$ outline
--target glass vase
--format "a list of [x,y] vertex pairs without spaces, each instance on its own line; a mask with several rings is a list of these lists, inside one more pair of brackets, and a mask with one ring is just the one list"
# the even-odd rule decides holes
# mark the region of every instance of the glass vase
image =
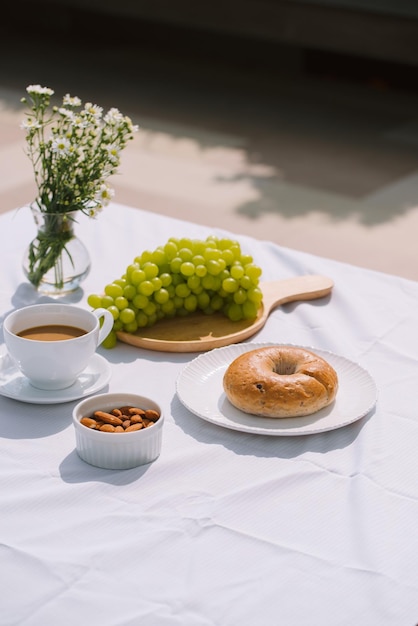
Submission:
[[38,205],[30,205],[37,229],[37,235],[25,251],[23,262],[23,269],[27,278],[39,292],[53,296],[63,295],[76,290],[89,273],[90,267],[90,256],[88,250],[74,232],[75,216],[77,211],[65,213],[52,213],[39,209]]

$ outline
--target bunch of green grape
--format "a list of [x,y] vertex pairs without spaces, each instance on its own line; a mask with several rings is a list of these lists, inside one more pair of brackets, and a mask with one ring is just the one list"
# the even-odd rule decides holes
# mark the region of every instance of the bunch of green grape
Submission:
[[101,307],[107,308],[113,314],[114,322],[112,331],[102,345],[110,349],[117,343],[116,331],[135,333],[138,329],[151,326],[163,318],[187,315],[196,311],[201,311],[206,314],[221,312],[232,321],[255,318],[262,301],[262,292],[259,286],[261,268],[254,263],[252,256],[242,253],[240,244],[232,240],[210,236],[205,240],[170,238],[165,245],[157,247],[154,251],[147,250],[133,260],[121,277],[106,285],[103,294],[90,294],[86,302],[94,309]]

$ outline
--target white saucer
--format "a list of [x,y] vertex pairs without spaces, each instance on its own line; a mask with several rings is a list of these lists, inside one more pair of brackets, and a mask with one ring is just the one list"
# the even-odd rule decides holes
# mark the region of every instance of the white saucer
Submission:
[[97,354],[93,355],[88,365],[72,386],[62,390],[43,390],[33,387],[18,369],[12,361],[7,352],[0,355],[0,395],[23,402],[37,404],[52,404],[69,402],[92,394],[100,390],[109,382],[111,375],[111,369],[109,364],[105,358]]

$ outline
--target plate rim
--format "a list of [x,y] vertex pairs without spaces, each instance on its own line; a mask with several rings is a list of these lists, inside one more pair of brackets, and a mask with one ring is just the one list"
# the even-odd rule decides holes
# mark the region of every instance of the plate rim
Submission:
[[[176,394],[182,405],[194,415],[203,420],[223,428],[251,434],[270,436],[296,436],[318,434],[342,428],[351,424],[365,417],[375,408],[378,398],[378,390],[376,382],[368,370],[356,361],[326,349],[289,342],[261,342],[251,343],[238,343],[216,348],[205,353],[199,354],[191,361],[185,365],[177,377],[175,382]],[[199,361],[204,361],[211,354],[237,349],[237,356],[242,353],[262,347],[290,347],[301,348],[315,352],[320,356],[339,359],[352,366],[364,376],[372,387],[372,396],[366,407],[358,414],[339,423],[326,425],[322,427],[317,427],[307,430],[302,421],[315,415],[291,418],[294,427],[287,430],[283,427],[284,419],[270,418],[260,418],[274,420],[277,425],[277,429],[267,430],[260,427],[228,423],[228,416],[223,416],[226,422],[222,421],[222,414],[220,410],[221,419],[213,418],[198,411],[184,398],[180,388],[182,381],[189,369]],[[250,419],[259,420],[259,417],[244,413],[233,406],[235,412],[241,413],[244,419]],[[226,396],[222,388],[219,397]],[[317,414],[327,411],[327,406]],[[297,427],[301,421],[301,427]]]

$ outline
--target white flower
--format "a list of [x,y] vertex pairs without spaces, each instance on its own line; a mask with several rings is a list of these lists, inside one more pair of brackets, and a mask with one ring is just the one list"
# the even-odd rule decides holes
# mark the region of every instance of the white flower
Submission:
[[74,112],[70,110],[63,107],[62,107],[58,109],[59,114],[68,119],[69,121],[73,122],[76,118]]
[[124,117],[117,108],[111,108],[106,114],[104,118],[105,123],[110,125],[115,126],[119,125],[124,119]]
[[114,190],[110,187],[104,183],[103,183],[98,190],[97,194],[96,195],[96,200],[104,206],[107,206],[111,200],[114,196]]
[[115,164],[119,162],[120,153],[120,149],[115,145],[113,144],[109,144],[105,146],[105,151],[107,152],[108,156],[110,162],[115,163]]
[[55,153],[61,157],[68,156],[72,151],[71,144],[67,137],[57,136],[52,138],[51,145],[51,151]]
[[36,119],[29,117],[21,123],[20,127],[24,130],[30,131],[36,129],[41,129],[41,125]]
[[77,115],[78,114],[73,114],[72,123],[73,126],[77,128],[85,128],[88,126],[88,122],[81,114]]
[[84,109],[88,114],[95,118],[100,119],[102,116],[103,108],[98,106],[91,103],[86,103]]
[[82,102],[81,99],[76,96],[74,97],[70,96],[70,94],[66,94],[63,99],[63,104],[69,106],[74,107],[81,106]]
[[28,94],[39,95],[47,95],[52,96],[55,92],[51,89],[46,87],[42,87],[38,84],[39,85],[29,85],[26,90]]

